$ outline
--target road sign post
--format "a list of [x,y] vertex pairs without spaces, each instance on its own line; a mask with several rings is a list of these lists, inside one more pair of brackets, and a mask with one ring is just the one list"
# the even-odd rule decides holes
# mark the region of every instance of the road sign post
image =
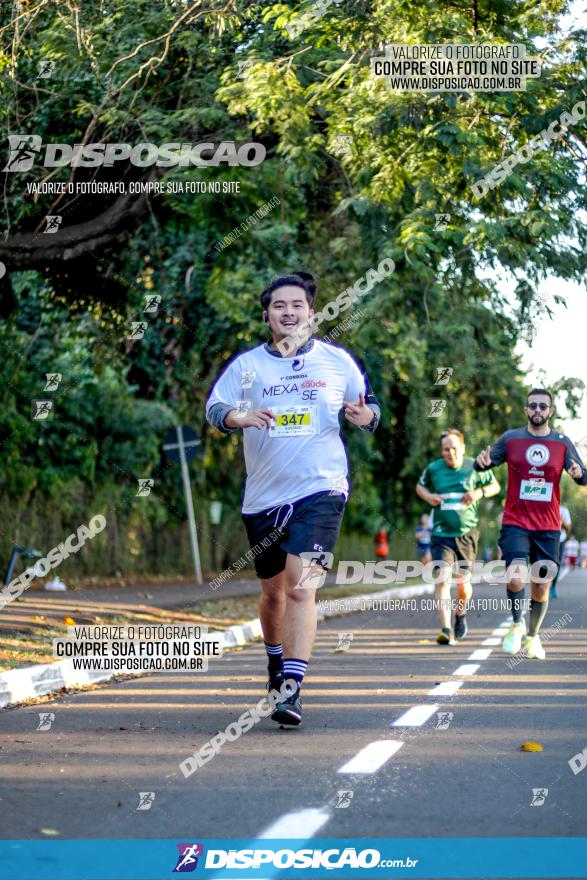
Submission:
[[163,449],[172,461],[179,461],[181,467],[191,544],[194,563],[194,568],[198,585],[203,583],[196,525],[191,487],[189,477],[188,462],[194,458],[201,441],[189,427],[179,425],[165,433]]

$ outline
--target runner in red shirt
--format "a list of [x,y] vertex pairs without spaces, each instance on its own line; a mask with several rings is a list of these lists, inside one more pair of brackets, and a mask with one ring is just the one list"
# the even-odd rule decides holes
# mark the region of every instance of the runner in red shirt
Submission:
[[524,581],[516,574],[508,578],[507,595],[512,611],[513,622],[504,638],[502,648],[507,653],[516,654],[520,649],[525,635],[524,649],[530,659],[545,659],[545,653],[538,634],[547,609],[551,578],[545,578],[558,570],[560,534],[560,479],[565,469],[578,485],[587,485],[587,472],[570,438],[549,428],[549,420],[554,412],[551,393],[542,389],[534,389],[529,393],[525,410],[528,420],[527,427],[507,431],[492,445],[476,456],[475,469],[483,471],[507,461],[508,468],[508,489],[499,541],[502,556],[508,568],[513,562],[525,564],[544,563],[532,584],[528,635],[523,617]]

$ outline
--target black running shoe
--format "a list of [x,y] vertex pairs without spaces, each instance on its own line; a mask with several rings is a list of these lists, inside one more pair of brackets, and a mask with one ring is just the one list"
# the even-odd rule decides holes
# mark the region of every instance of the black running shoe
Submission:
[[464,639],[467,634],[468,630],[466,619],[466,615],[458,616],[460,615],[455,614],[454,631],[454,637],[456,640],[460,640]]
[[299,688],[295,693],[281,702],[277,703],[274,711],[270,718],[281,725],[293,726],[297,726],[301,724],[302,716],[302,704]]

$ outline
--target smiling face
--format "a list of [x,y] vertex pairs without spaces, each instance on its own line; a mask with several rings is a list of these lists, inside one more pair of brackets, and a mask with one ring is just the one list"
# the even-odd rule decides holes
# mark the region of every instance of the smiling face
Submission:
[[303,324],[307,322],[314,314],[314,309],[309,306],[305,291],[300,287],[293,285],[286,285],[279,288],[272,293],[267,312],[269,326],[272,332],[275,343],[288,336],[293,336]]
[[528,399],[527,405],[525,408],[525,412],[531,425],[535,428],[539,428],[547,424],[548,420],[553,415],[553,410],[549,396],[544,394],[531,394]]
[[444,460],[447,465],[452,468],[459,468],[463,463],[465,448],[464,444],[457,435],[450,434],[442,438],[441,445],[441,453]]

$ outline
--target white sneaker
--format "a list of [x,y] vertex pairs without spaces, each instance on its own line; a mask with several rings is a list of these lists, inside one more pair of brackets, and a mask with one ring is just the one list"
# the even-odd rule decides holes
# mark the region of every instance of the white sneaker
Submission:
[[534,659],[545,660],[545,651],[540,640],[539,635],[531,636],[527,635],[524,641],[524,651],[526,652],[528,659]]
[[518,653],[521,648],[523,638],[526,634],[526,626],[523,620],[519,622],[511,624],[503,640],[502,649],[505,653],[512,654]]

